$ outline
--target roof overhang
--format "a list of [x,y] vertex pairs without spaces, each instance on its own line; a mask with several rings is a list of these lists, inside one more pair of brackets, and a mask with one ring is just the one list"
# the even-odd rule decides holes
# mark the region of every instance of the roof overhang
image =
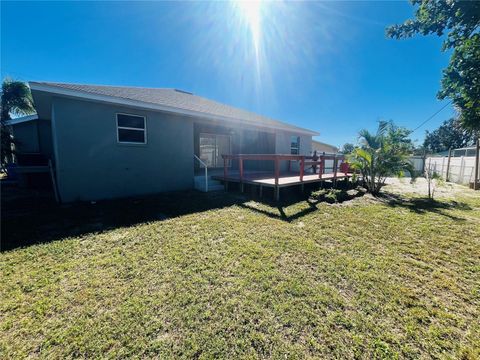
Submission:
[[79,98],[85,100],[100,102],[133,107],[149,110],[159,111],[172,113],[209,120],[236,122],[251,126],[282,130],[294,133],[298,133],[315,136],[320,134],[310,130],[292,126],[292,127],[278,125],[259,123],[231,117],[218,116],[213,114],[189,110],[168,106],[161,105],[148,102],[105,95],[89,93],[84,91],[61,88],[56,86],[48,85],[43,83],[29,82],[30,90],[35,91],[44,92],[66,97]]

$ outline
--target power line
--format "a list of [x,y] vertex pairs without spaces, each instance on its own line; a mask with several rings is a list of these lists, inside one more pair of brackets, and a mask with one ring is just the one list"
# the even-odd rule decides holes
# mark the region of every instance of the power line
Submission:
[[453,102],[451,101],[450,101],[447,103],[441,108],[424,121],[412,131],[412,133],[419,129],[421,127],[433,118],[449,105]]

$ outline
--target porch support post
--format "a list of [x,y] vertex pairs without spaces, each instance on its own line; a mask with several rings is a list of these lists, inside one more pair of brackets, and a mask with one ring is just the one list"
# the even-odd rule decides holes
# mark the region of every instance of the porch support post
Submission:
[[228,174],[227,163],[227,158],[224,156],[226,155],[222,155],[224,162],[224,190],[227,191],[228,191],[228,183],[227,178]]
[[243,158],[241,157],[239,157],[239,167],[240,185],[240,189],[242,193],[244,191],[243,176]]
[[280,173],[279,164],[279,160],[276,156],[274,161],[275,163],[275,200],[278,201],[279,199],[279,185],[278,187],[279,181],[279,171]]
[[335,153],[333,161],[334,173],[334,178],[333,183],[334,181],[334,188],[336,185],[337,175],[337,171],[338,161]]
[[228,174],[228,170],[227,163],[228,161],[226,156],[224,155],[222,155],[224,162],[224,178],[227,178]]
[[302,156],[300,162],[300,181],[303,182],[304,172],[305,160],[305,156]]
[[320,158],[319,176],[320,180],[322,177],[323,172],[324,174],[325,166],[325,156],[323,155],[321,155]]

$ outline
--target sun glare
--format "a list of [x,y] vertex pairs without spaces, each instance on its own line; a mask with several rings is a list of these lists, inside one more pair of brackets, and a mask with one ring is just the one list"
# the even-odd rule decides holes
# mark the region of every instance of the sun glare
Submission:
[[234,2],[242,18],[246,23],[251,33],[253,42],[257,56],[259,51],[259,45],[261,34],[261,15],[263,3],[262,1],[237,0]]

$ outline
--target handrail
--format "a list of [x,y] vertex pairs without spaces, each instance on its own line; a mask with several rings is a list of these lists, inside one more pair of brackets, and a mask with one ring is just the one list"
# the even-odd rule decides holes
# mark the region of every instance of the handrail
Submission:
[[198,156],[194,154],[194,159],[198,160],[200,164],[204,166],[205,172],[205,192],[208,192],[208,167],[206,163],[201,160]]
[[[281,160],[301,161],[302,159],[309,160],[313,159],[313,156],[300,155],[280,154],[223,154],[222,157],[229,160],[237,160],[241,158],[244,160],[270,160],[275,161],[276,159]],[[346,157],[342,154],[323,154],[316,157],[319,159],[331,160],[338,159],[343,159]]]

